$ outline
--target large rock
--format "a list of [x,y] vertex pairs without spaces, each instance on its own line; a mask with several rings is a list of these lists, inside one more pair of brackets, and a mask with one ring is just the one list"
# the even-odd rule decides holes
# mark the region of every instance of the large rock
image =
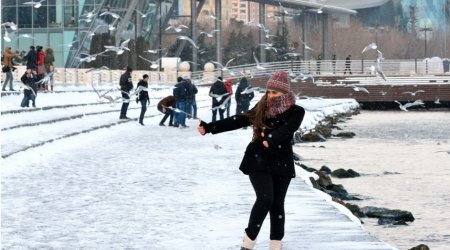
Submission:
[[335,135],[336,137],[347,138],[353,138],[356,134],[353,132],[341,132]]
[[419,245],[409,249],[410,250],[430,250],[430,249],[427,245],[423,244],[421,244]]
[[361,212],[363,212],[367,217],[376,218],[380,218],[379,223],[390,224],[402,224],[402,222],[413,222],[415,219],[412,214],[411,212],[402,210],[382,208],[370,206],[366,206],[366,207],[361,208]]
[[351,178],[360,176],[360,174],[355,171],[351,169],[346,170],[341,168],[332,171],[331,175],[334,177],[339,178]]

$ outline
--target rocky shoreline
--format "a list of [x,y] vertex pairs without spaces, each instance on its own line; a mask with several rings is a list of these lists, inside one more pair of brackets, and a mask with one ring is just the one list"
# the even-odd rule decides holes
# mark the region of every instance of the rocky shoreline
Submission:
[[[364,224],[363,218],[377,218],[379,225],[406,226],[415,220],[413,214],[409,211],[404,210],[370,206],[358,207],[360,206],[344,201],[358,200],[362,200],[357,196],[349,194],[343,185],[339,184],[334,184],[331,177],[336,178],[357,178],[361,174],[352,169],[344,169],[340,168],[332,171],[328,166],[324,165],[319,170],[307,166],[301,162],[302,157],[294,152],[294,160],[295,164],[311,174],[309,180],[313,187],[331,196],[333,201],[338,203],[344,206]],[[333,116],[328,116],[313,129],[304,133],[297,132],[294,136],[294,143],[323,142],[332,137],[349,138],[353,138],[356,134],[349,131],[343,131],[337,124],[343,122],[360,113],[358,108],[341,114],[336,114]],[[410,250],[426,250],[430,248],[422,243],[420,245],[410,248]],[[333,133],[333,129],[340,132]]]

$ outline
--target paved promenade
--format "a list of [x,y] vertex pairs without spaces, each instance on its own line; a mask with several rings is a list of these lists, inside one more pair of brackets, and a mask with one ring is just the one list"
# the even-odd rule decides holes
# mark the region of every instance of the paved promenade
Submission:
[[[254,198],[253,190],[247,177],[237,170],[245,148],[251,137],[251,129],[230,132],[225,134],[200,136],[196,130],[197,120],[188,120],[188,129],[179,129],[157,126],[161,117],[156,110],[154,101],[148,110],[147,126],[143,127],[132,121],[62,139],[12,155],[2,160],[2,223],[1,240],[3,249],[178,249],[238,249]],[[309,249],[313,250],[388,249],[392,247],[368,234],[363,228],[337,209],[320,194],[309,186],[298,176],[292,182],[286,198],[286,233],[283,250]],[[104,120],[117,120],[118,112],[98,115],[95,121],[88,117],[73,120],[66,124],[51,124],[34,127],[24,127],[22,131],[35,131],[35,137],[44,131],[57,133],[57,127],[67,126],[76,127],[87,123],[96,126]],[[262,227],[256,249],[268,249],[269,235],[269,224],[267,219]],[[198,116],[210,118],[209,105],[203,105]],[[139,109],[130,109],[129,117],[138,117]]]

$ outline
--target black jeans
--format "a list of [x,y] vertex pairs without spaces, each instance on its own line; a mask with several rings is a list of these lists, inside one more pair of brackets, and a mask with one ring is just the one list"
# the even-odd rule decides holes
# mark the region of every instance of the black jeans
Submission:
[[120,116],[123,117],[125,117],[127,113],[128,108],[130,100],[130,98],[129,93],[127,93],[123,91],[121,93],[123,100],[121,110]]
[[141,101],[140,99],[141,106],[141,110],[139,120],[140,123],[143,123],[144,116],[146,112],[147,108],[147,99],[142,99]]
[[172,110],[168,108],[165,109],[166,111],[167,112],[163,112],[163,107],[160,105],[158,105],[157,108],[160,112],[164,114],[164,116],[160,122],[160,124],[164,124],[168,117],[170,116],[169,122],[169,126],[172,126],[173,124],[173,110]]
[[247,235],[251,240],[255,240],[260,230],[267,213],[270,212],[270,240],[281,240],[284,236],[285,213],[284,208],[284,201],[291,179],[291,177],[278,176],[267,173],[251,173],[249,177],[256,194],[256,200],[252,209],[249,221],[248,226],[245,230]]

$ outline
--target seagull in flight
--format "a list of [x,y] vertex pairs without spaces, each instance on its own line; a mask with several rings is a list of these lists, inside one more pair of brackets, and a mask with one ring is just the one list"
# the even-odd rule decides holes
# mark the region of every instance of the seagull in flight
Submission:
[[301,38],[299,36],[299,41],[304,45],[305,49],[313,51],[315,50],[310,47],[304,42],[303,42]]
[[230,69],[226,68],[228,67],[229,63],[233,61],[235,58],[233,58],[228,61],[227,62],[224,67],[221,63],[214,61],[210,61],[213,63],[219,66],[221,69],[222,70],[226,71]]
[[355,91],[357,92],[362,91],[368,94],[371,93],[365,88],[360,86],[352,85],[347,86],[350,87]]
[[426,91],[423,90],[418,90],[414,92],[409,91],[403,92],[401,93],[404,94],[410,94],[412,96],[416,96],[417,93],[422,93]]
[[293,78],[290,78],[292,82],[297,82],[299,80],[305,81],[306,80],[309,78],[311,78],[311,79],[314,84],[314,75],[310,73],[299,73],[298,75]]
[[117,19],[121,18],[120,15],[119,15],[116,13],[108,11],[105,11],[100,14],[98,15],[100,16],[109,15],[115,19]]
[[152,61],[145,58],[139,55],[139,59],[140,58],[146,61],[151,64],[150,67],[150,68],[155,69],[159,67],[159,61],[162,59],[160,58],[155,61]]
[[42,6],[42,2],[46,0],[41,0],[38,2],[34,2],[34,1],[22,3],[25,5],[31,5],[35,8],[40,8]]
[[7,33],[7,29],[5,29],[5,33],[3,37],[3,38],[5,41],[6,42],[11,42],[11,38],[8,32]]
[[[213,108],[211,108],[211,110],[222,109],[226,109],[227,105],[227,102],[231,99],[232,95],[229,95],[220,105]],[[226,93],[229,94],[231,93]]]
[[371,43],[364,48],[361,53],[362,53],[362,54],[371,49],[376,50],[377,48],[377,47],[376,43],[373,42]]
[[117,55],[119,55],[123,54],[124,50],[126,50],[130,51],[130,50],[127,46],[130,41],[130,38],[121,43],[120,46],[103,46],[107,49],[103,52],[112,51],[116,52]]
[[185,25],[181,25],[183,24],[177,26],[177,27],[170,25],[165,29],[167,31],[171,29],[173,29],[176,33],[177,31],[177,33],[182,31],[184,29],[182,28],[189,29],[189,27]]
[[152,54],[156,54],[160,51],[164,51],[166,49],[164,48],[160,49],[158,49],[152,50],[150,49],[143,52],[147,52]]
[[398,105],[399,103],[399,108],[404,111],[409,111],[406,109],[414,106],[423,105],[421,106],[425,105],[422,100],[417,100],[411,103],[407,103],[403,105],[399,102],[395,100],[394,103],[395,101]]
[[279,5],[284,15],[289,15],[288,11],[282,6],[281,2],[279,2]]
[[2,23],[1,25],[6,27],[6,26],[10,27],[13,31],[16,31],[17,29],[17,25],[13,22],[4,22],[6,23]]
[[208,37],[211,38],[215,35],[213,35],[214,32],[218,32],[221,30],[214,29],[216,30],[213,30],[210,32],[209,33],[205,31],[201,31],[200,34],[200,35],[204,34]]
[[240,93],[243,94],[248,94],[252,93],[256,91],[261,92],[261,91],[265,92],[265,90],[259,87],[247,87]]
[[92,68],[88,69],[85,73],[94,72],[100,72],[102,70],[109,70],[111,69],[106,66],[102,66],[99,68]]
[[256,66],[257,70],[266,70],[266,68],[261,65],[256,56],[254,50],[253,52],[253,57],[256,63]]
[[191,45],[197,49],[199,49],[199,48],[192,39],[186,36],[178,36],[177,39],[189,41],[187,42],[191,43]]
[[382,72],[381,61],[384,60],[383,55],[381,51],[377,50],[377,57],[375,66],[375,70],[378,75],[382,77],[384,81],[387,81],[387,79],[383,71]]
[[146,18],[148,15],[149,13],[150,15],[151,11],[144,13],[140,11],[137,9],[134,10],[142,17],[140,18]]

